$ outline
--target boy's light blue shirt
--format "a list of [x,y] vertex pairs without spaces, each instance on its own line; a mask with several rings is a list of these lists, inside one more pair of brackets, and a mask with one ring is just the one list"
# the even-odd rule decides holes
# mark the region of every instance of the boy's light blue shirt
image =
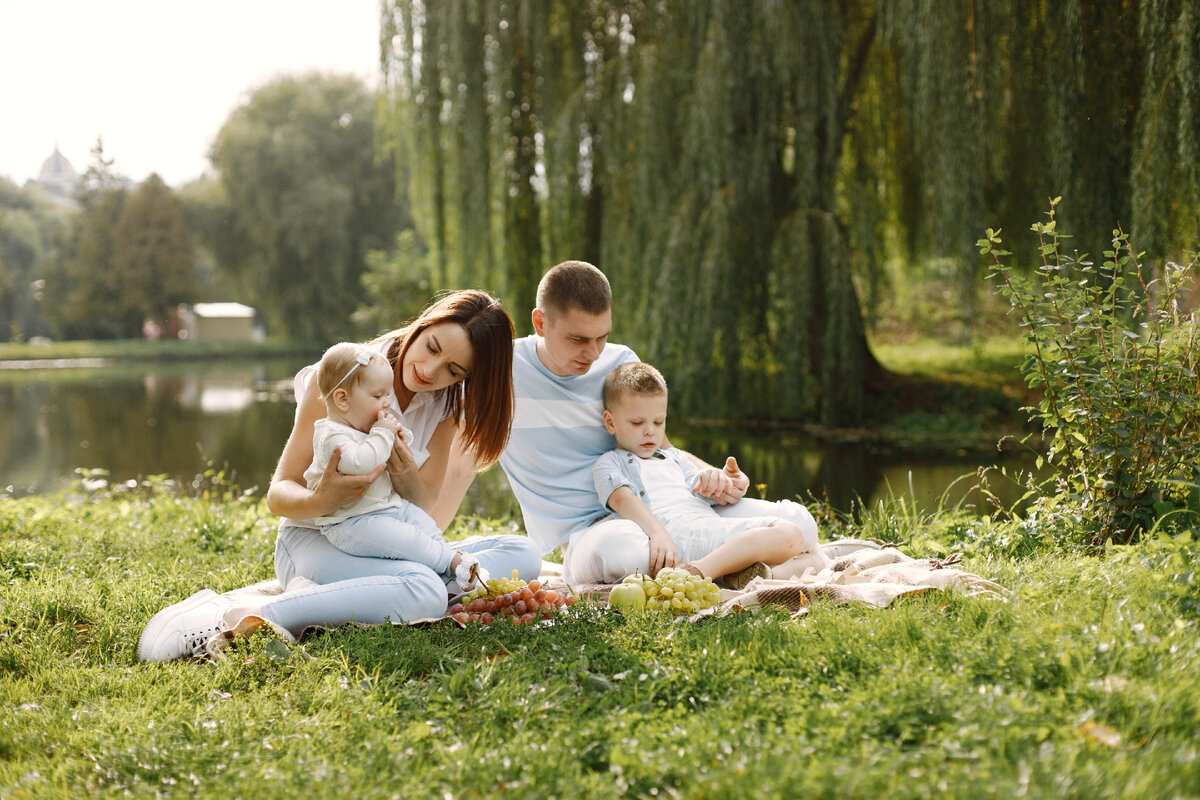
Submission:
[[585,375],[557,376],[543,364],[537,354],[537,334],[515,340],[513,371],[515,403],[513,427],[500,463],[520,504],[527,532],[546,553],[566,543],[572,534],[608,513],[597,498],[591,470],[597,458],[615,446],[615,439],[603,426],[603,384],[609,373],[620,364],[639,360],[629,347],[608,343]]
[[[597,498],[609,509],[608,501],[616,490],[624,486],[628,487],[644,502],[649,506],[641,471],[640,458],[631,452],[618,447],[602,455],[595,463],[592,473]],[[685,486],[690,491],[694,493],[698,480],[700,470],[675,447],[655,450],[651,458],[673,461],[681,470]]]

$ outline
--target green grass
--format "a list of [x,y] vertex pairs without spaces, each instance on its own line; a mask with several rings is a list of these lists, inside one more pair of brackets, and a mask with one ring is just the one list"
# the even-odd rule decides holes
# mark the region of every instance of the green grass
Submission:
[[[819,605],[799,621],[769,610],[689,623],[652,617],[630,618],[584,603],[549,627],[458,628],[452,624],[336,630],[288,648],[263,636],[246,641],[225,663],[134,664],[134,646],[142,625],[159,608],[206,586],[222,592],[270,576],[274,524],[262,502],[217,485],[204,496],[184,496],[156,487],[0,500],[0,798],[152,797],[797,797],[1174,797],[1200,794],[1200,591],[1193,579],[1198,555],[1188,536],[1114,550],[1103,560],[1055,544],[1053,530],[948,512],[920,515],[899,498],[861,512],[862,534],[908,539],[913,554],[962,550],[969,568],[1013,590],[1006,604],[948,593],[912,598],[884,611]],[[829,536],[850,531],[845,518],[824,518]]]
[[993,449],[999,439],[1008,436],[1018,437],[1032,431],[1021,408],[1036,401],[1025,385],[1019,369],[1025,355],[1025,344],[1017,334],[996,334],[971,343],[956,342],[946,337],[910,337],[894,341],[880,340],[871,342],[872,352],[890,375],[888,388],[878,402],[878,415],[871,427],[872,434],[897,446],[918,450]]

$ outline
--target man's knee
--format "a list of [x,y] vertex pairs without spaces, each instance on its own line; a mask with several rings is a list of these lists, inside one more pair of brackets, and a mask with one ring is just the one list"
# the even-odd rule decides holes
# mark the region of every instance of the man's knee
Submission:
[[645,532],[635,523],[628,520],[611,520],[598,524],[576,536],[568,547],[565,567],[570,580],[580,583],[615,583],[633,572],[646,571],[649,566],[649,545]]

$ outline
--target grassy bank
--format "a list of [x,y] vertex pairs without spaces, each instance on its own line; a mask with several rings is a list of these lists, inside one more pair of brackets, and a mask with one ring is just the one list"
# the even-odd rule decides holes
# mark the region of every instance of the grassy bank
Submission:
[[[1013,590],[1007,604],[951,594],[919,596],[884,611],[819,605],[798,622],[769,611],[683,624],[655,618],[630,619],[584,603],[549,627],[341,629],[288,648],[265,637],[250,641],[224,663],[133,664],[134,644],[144,622],[161,606],[207,586],[222,592],[270,576],[274,524],[260,500],[214,487],[206,498],[147,488],[0,501],[0,719],[0,797],[161,796],[232,797],[910,797],[1168,797],[1200,794],[1200,591],[1193,579],[1197,558],[1191,541],[1158,541],[1114,551],[1103,561],[1060,546],[1038,526],[943,515],[914,515],[901,501],[865,514],[861,534],[908,538],[912,554],[963,551],[967,567]],[[502,523],[473,519],[457,533],[498,528]],[[826,535],[838,535],[843,522],[823,519]]]
[[4,362],[19,362],[23,365],[37,366],[37,362],[90,360],[133,361],[171,361],[220,358],[255,358],[279,356],[320,354],[320,347],[281,339],[269,339],[245,342],[164,340],[160,341],[124,340],[65,341],[42,344],[16,343],[0,343],[0,367],[6,366]]

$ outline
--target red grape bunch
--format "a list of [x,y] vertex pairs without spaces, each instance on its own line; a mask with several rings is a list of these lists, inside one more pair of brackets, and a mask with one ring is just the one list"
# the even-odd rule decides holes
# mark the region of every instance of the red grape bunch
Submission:
[[474,621],[487,625],[506,619],[513,624],[526,624],[550,615],[556,611],[574,604],[576,597],[545,587],[536,579],[527,583],[519,578],[515,569],[510,578],[491,579],[463,597],[449,608],[448,615],[459,623]]

